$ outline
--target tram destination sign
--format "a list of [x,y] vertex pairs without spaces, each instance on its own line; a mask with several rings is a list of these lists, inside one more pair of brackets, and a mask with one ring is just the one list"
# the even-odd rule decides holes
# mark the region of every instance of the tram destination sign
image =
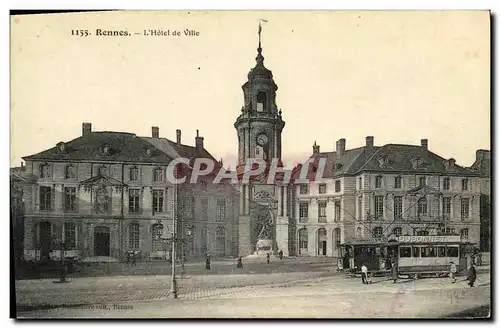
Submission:
[[397,240],[401,243],[412,243],[416,242],[421,243],[434,243],[455,242],[460,242],[461,240],[460,236],[399,236]]

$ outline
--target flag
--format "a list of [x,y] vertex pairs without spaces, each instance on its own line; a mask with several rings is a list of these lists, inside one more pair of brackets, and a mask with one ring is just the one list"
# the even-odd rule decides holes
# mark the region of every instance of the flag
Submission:
[[258,32],[260,36],[262,29],[260,22],[259,25],[259,29]]
[[268,20],[262,19],[261,18],[261,22],[268,23]]

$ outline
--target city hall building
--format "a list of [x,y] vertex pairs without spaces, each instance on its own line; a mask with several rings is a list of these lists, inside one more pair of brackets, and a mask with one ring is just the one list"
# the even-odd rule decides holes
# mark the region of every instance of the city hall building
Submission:
[[[165,259],[170,255],[171,244],[165,241],[173,232],[174,217],[182,251],[188,259],[209,254],[216,257],[246,256],[262,250],[276,252],[282,250],[285,256],[339,256],[340,245],[351,238],[386,237],[390,235],[432,235],[455,234],[478,245],[486,231],[480,230],[481,222],[489,220],[483,199],[489,199],[489,151],[478,150],[475,164],[468,168],[457,165],[454,159],[442,157],[432,152],[426,138],[417,145],[386,144],[376,146],[374,136],[366,137],[365,146],[349,150],[345,139],[338,140],[334,148],[324,153],[316,143],[309,159],[289,172],[291,180],[277,180],[268,185],[265,174],[245,183],[215,183],[210,179],[194,184],[172,185],[166,178],[166,166],[176,158],[205,158],[214,162],[216,167],[223,167],[203,146],[203,137],[197,136],[194,147],[182,144],[179,129],[176,142],[160,137],[158,127],[153,127],[151,137],[140,137],[132,133],[92,131],[90,123],[84,123],[81,136],[71,141],[59,143],[52,148],[24,158],[26,165],[23,171],[30,177],[24,185],[24,255],[26,259],[43,260],[59,257],[62,240],[67,255],[80,258],[107,257],[123,260],[129,251],[140,252],[142,260]],[[238,138],[238,174],[242,174],[246,160],[257,157],[267,162],[282,158],[282,132],[285,126],[282,110],[277,107],[276,96],[278,87],[270,70],[266,68],[259,38],[256,62],[243,86],[243,105],[234,125]],[[311,182],[299,183],[299,175],[305,170]],[[327,164],[320,179],[316,181],[321,161]]]

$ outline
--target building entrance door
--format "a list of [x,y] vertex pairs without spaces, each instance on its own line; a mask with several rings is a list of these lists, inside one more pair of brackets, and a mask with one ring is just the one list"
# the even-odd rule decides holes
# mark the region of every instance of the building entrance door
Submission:
[[95,256],[110,256],[110,232],[109,227],[101,226],[99,226],[94,229],[94,252]]
[[51,242],[52,244],[51,235],[51,225],[48,221],[44,221],[39,224],[40,247],[41,252],[40,253],[40,260],[44,261],[49,260],[51,249]]

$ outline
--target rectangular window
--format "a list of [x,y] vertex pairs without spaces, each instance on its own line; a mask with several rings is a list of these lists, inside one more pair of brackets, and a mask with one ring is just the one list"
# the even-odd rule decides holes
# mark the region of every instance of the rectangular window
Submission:
[[443,181],[443,190],[450,190],[450,178],[444,178]]
[[308,186],[307,184],[304,184],[300,185],[300,194],[308,194]]
[[129,213],[138,213],[140,210],[140,190],[138,189],[129,189]]
[[318,213],[319,215],[318,222],[322,223],[326,223],[326,209],[327,203],[325,202],[319,202],[318,205]]
[[308,220],[308,203],[299,203],[299,221],[302,222],[307,222]]
[[64,190],[64,208],[65,212],[76,212],[76,188],[74,187],[65,187]]
[[438,249],[438,257],[446,257],[446,247],[442,246],[439,246]]
[[420,247],[413,246],[412,249],[412,253],[413,257],[417,257],[416,258],[420,257]]
[[340,180],[336,180],[335,183],[335,192],[340,192],[341,190],[341,182]]
[[69,165],[65,167],[65,179],[75,179],[76,175],[74,166],[70,165]]
[[394,220],[401,220],[402,218],[402,207],[403,209],[402,200],[402,196],[394,196]]
[[419,187],[425,186],[426,184],[426,177],[419,177]]
[[74,222],[65,222],[64,225],[64,239],[65,245],[64,245],[66,249],[75,249],[76,247],[76,226]]
[[159,213],[163,212],[164,198],[164,191],[162,190],[154,190],[153,193],[153,212],[155,213]]
[[411,247],[400,247],[400,258],[407,258],[411,257]]
[[383,219],[384,211],[383,212],[384,204],[384,196],[375,196],[375,218],[376,220],[380,220]]
[[447,247],[447,257],[458,257],[458,247]]
[[362,182],[362,177],[359,177],[358,182],[359,180],[358,185],[358,189],[361,190],[363,189]]
[[375,180],[375,188],[382,188],[382,178],[381,176],[377,176]]
[[437,256],[437,252],[436,247],[422,247],[421,250],[421,257],[435,257]]
[[451,197],[443,197],[443,214],[446,215],[450,215],[451,213]]
[[334,221],[336,222],[340,221],[341,213],[341,205],[340,201],[335,201],[334,206],[335,211],[334,216]]
[[[138,249],[139,247],[139,224],[135,223],[133,223],[129,225],[129,248],[134,249]],[[157,236],[153,236],[153,238],[155,237]]]
[[464,191],[468,190],[468,179],[462,179],[462,190]]
[[44,164],[40,166],[40,178],[50,178],[51,176],[51,169],[49,165],[48,164]]
[[319,194],[325,194],[326,192],[326,184],[320,184],[319,187]]
[[130,168],[129,176],[129,180],[132,181],[137,181],[139,178],[139,169],[136,167],[132,167],[134,168]]
[[417,213],[418,217],[427,216],[427,200],[425,196],[423,196],[418,200]]
[[400,176],[396,176],[398,177],[395,177],[394,184],[394,188],[397,189],[401,189],[402,187],[402,178]]
[[204,198],[202,200],[201,198],[202,211],[201,209],[202,221],[204,221],[204,222],[208,221],[208,199]]
[[226,210],[226,203],[225,199],[218,199],[217,202],[217,220],[219,221],[223,221],[225,220]]
[[470,218],[469,217],[469,198],[462,198],[461,201],[461,218],[462,220]]
[[40,189],[40,195],[39,193],[40,199],[40,210],[45,211],[50,211],[51,209],[52,195],[52,188],[50,187],[41,186]]
[[159,168],[156,168],[154,171],[154,180],[155,182],[159,182],[164,181],[164,173],[163,169]]

